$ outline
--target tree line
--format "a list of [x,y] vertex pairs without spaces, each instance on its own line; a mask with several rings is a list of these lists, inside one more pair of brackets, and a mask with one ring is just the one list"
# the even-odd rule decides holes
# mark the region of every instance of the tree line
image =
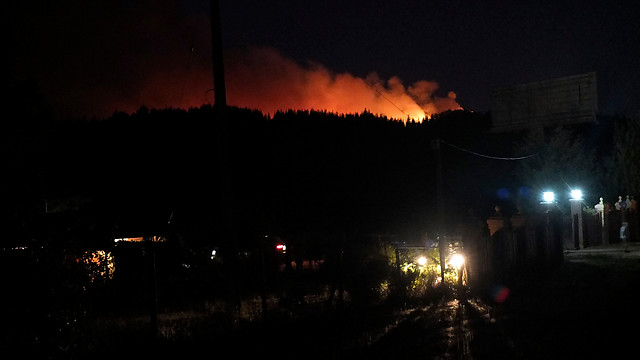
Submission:
[[[105,120],[30,121],[11,127],[3,147],[8,177],[3,192],[5,217],[12,239],[38,237],[36,226],[29,225],[43,213],[54,214],[99,237],[108,237],[118,228],[165,223],[170,218],[192,237],[206,238],[217,231],[220,214],[231,211],[240,237],[250,238],[265,233],[275,234],[324,232],[369,234],[376,233],[395,233],[414,238],[433,230],[436,211],[436,165],[432,139],[442,139],[456,147],[442,145],[445,217],[450,232],[471,214],[478,218],[489,216],[497,202],[513,209],[537,202],[537,190],[547,187],[581,186],[601,194],[589,194],[593,199],[609,193],[638,192],[638,119],[600,117],[596,124],[494,135],[490,130],[490,115],[456,110],[434,116],[429,122],[405,124],[366,112],[358,114],[336,114],[324,111],[284,111],[270,116],[248,109],[230,108],[227,114],[230,162],[226,170],[220,166],[216,141],[220,120],[211,106],[188,109],[148,109],[143,107],[131,114],[117,112]],[[231,209],[220,207],[221,171],[228,171],[231,181]],[[503,161],[476,154],[507,156],[536,154],[523,161]]]

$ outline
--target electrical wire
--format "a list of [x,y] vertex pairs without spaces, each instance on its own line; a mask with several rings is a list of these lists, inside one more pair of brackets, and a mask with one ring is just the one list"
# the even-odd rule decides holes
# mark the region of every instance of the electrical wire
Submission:
[[481,157],[496,160],[512,161],[523,160],[537,155],[539,153],[536,153],[524,156],[518,157],[504,157],[492,156],[479,153],[466,149],[459,147],[448,142],[444,140],[440,139],[440,142],[459,150],[465,152]]
[[377,94],[386,100],[397,109],[408,117],[410,117],[410,115],[408,114],[402,109],[398,106],[392,101],[388,98],[379,90],[375,87],[374,86],[370,86]]
[[[486,155],[482,154],[466,149],[462,148],[440,139],[440,142],[450,146],[459,150],[465,152],[481,157],[490,159],[495,160],[512,161],[523,160],[537,155],[538,153],[528,155],[519,157],[502,157]],[[379,90],[375,87],[371,86],[372,89],[380,96],[389,102],[401,112],[409,117],[410,117],[404,110],[399,107],[392,101],[388,98]]]

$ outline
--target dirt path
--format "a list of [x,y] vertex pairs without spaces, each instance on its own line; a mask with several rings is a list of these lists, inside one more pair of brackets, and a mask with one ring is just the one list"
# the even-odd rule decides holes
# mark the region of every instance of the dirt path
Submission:
[[626,354],[634,351],[637,340],[635,326],[640,320],[640,257],[617,251],[590,251],[567,254],[563,266],[552,273],[540,278],[535,277],[509,285],[509,296],[501,303],[488,303],[478,297],[466,300],[454,297],[446,297],[428,306],[414,309],[406,318],[363,351],[363,358],[385,359],[392,358],[463,359],[515,358],[522,359],[547,358],[610,358],[618,354]]
[[494,309],[479,299],[462,300],[455,298],[443,298],[431,305],[416,309],[392,330],[388,332],[363,352],[363,358],[381,359],[416,357],[430,359],[469,359],[499,356],[505,358],[513,357],[513,350],[510,345],[508,338],[494,316]]

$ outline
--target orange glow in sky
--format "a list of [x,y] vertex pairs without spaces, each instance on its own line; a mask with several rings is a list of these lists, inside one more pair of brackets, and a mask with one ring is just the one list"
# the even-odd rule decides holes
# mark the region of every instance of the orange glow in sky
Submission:
[[435,113],[462,108],[456,101],[456,95],[451,91],[447,97],[439,97],[435,95],[438,86],[437,82],[424,80],[418,81],[407,87],[396,76],[386,80],[382,79],[375,73],[371,73],[365,79],[346,73],[333,73],[321,64],[311,63],[303,66],[291,59],[287,58],[272,48],[252,48],[242,53],[233,55],[226,66],[227,92],[228,103],[237,106],[258,109],[265,113],[272,114],[279,110],[304,110],[308,109],[323,110],[338,113],[360,113],[366,110],[372,113],[404,121],[409,118],[415,121],[421,121]]
[[[456,100],[456,94],[450,91],[447,97],[435,95],[440,85],[434,81],[420,80],[406,86],[400,78],[394,76],[385,80],[373,72],[363,78],[346,72],[336,73],[321,64],[310,62],[302,64],[284,56],[274,48],[256,47],[243,50],[228,51],[225,61],[225,73],[227,100],[228,105],[259,110],[272,116],[276,111],[297,110],[323,110],[340,114],[369,112],[406,122],[408,118],[419,123],[433,114],[451,110],[462,109]],[[208,59],[194,52],[182,60],[189,65],[173,67],[168,64],[159,64],[138,73],[136,79],[132,79],[127,91],[102,91],[99,99],[91,99],[85,92],[86,104],[97,103],[103,105],[104,109],[99,111],[105,118],[116,110],[132,113],[142,106],[161,109],[169,107],[186,109],[214,103],[211,64]]]

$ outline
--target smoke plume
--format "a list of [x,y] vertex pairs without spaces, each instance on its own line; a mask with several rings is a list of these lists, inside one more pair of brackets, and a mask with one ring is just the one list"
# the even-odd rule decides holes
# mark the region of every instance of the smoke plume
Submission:
[[438,88],[437,82],[421,80],[406,88],[399,78],[393,77],[387,80],[382,79],[375,73],[371,73],[365,79],[346,73],[334,73],[322,65],[314,62],[302,65],[284,56],[274,49],[261,47],[234,53],[227,60],[226,76],[228,104],[256,109],[272,114],[278,110],[299,109],[308,109],[325,110],[338,113],[359,113],[366,110],[376,114],[402,120],[409,118],[419,121],[433,114],[462,108],[457,102],[455,93],[450,92],[446,98],[435,95]]
[[[90,7],[81,1],[52,5],[35,12],[26,5],[12,7],[12,14],[28,14],[26,18],[14,19],[10,25],[21,40],[13,42],[9,64],[13,64],[16,83],[23,80],[20,74],[27,74],[38,85],[31,95],[34,101],[44,101],[58,117],[107,117],[115,111],[134,112],[143,105],[149,108],[183,108],[196,107],[214,102],[211,58],[210,23],[206,13],[177,11],[175,3],[145,0],[126,5],[109,1],[94,1]],[[277,110],[300,109],[325,110],[340,113],[360,113],[366,109],[373,113],[403,120],[410,118],[417,119],[450,109],[461,109],[452,92],[447,96],[436,96],[438,84],[432,81],[418,81],[406,87],[398,77],[383,79],[374,73],[363,78],[347,73],[337,73],[320,64],[311,62],[301,64],[268,47],[254,47],[243,50],[227,51],[225,59],[228,104],[255,109],[272,114]]]

